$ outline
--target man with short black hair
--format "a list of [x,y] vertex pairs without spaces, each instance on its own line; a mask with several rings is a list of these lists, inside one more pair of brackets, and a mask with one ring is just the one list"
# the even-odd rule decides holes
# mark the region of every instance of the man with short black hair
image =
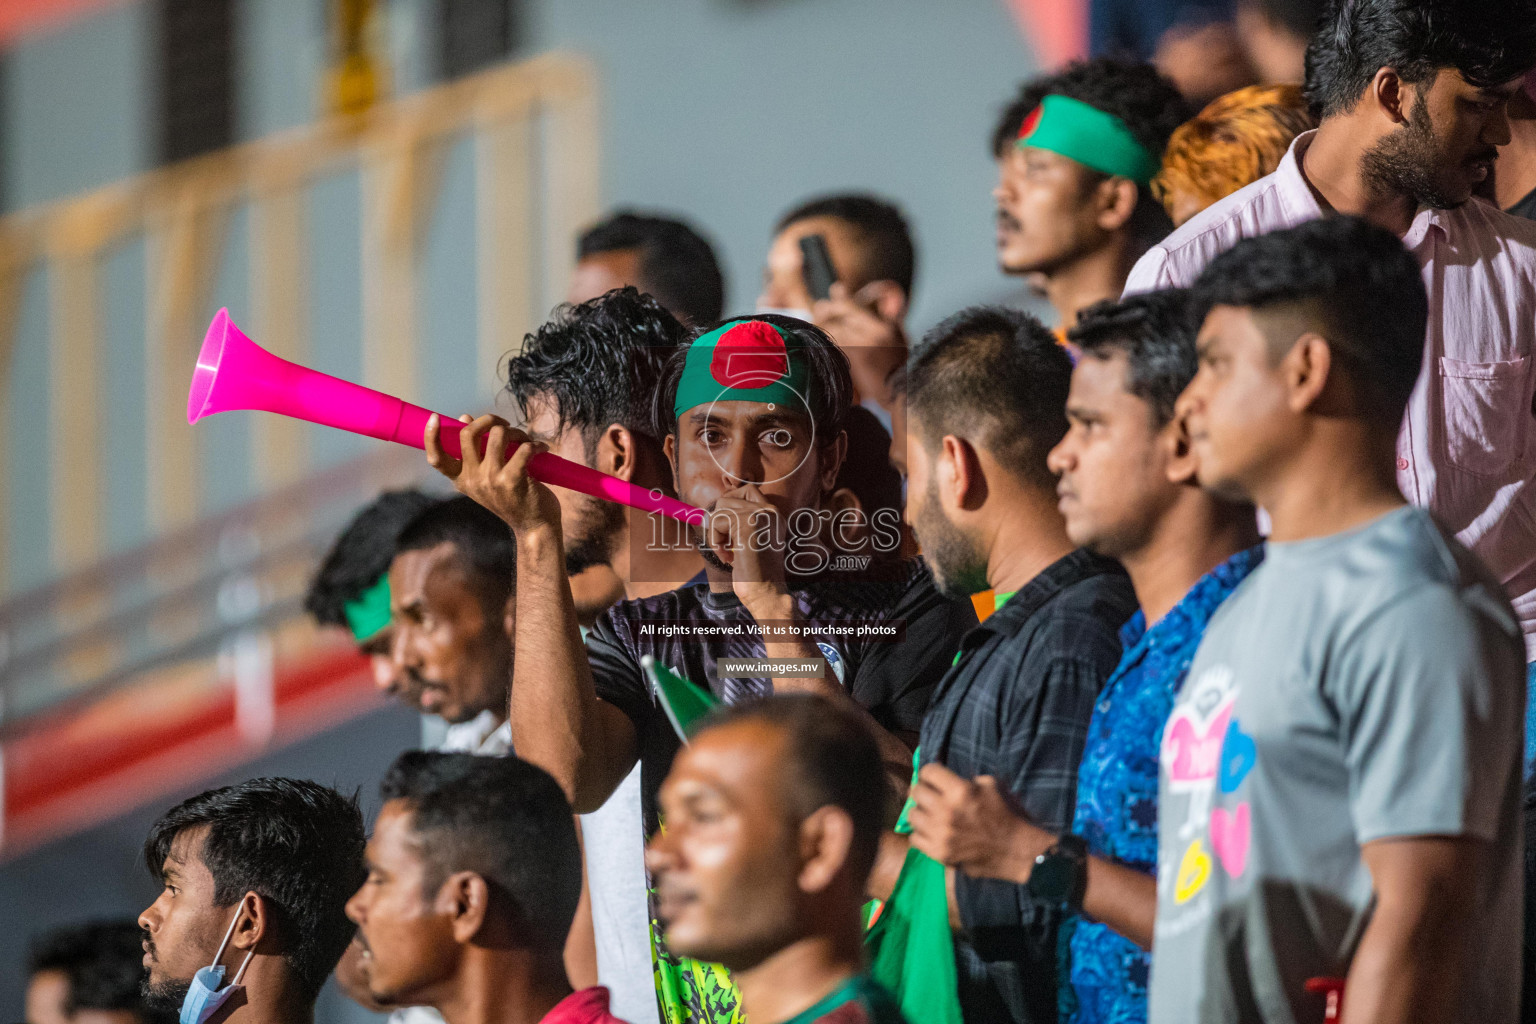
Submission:
[[[990,588],[996,610],[962,640],[959,655],[937,688],[921,732],[921,763],[943,765],[958,778],[991,777],[1035,820],[1056,832],[1069,829],[1075,804],[1077,770],[1093,702],[1121,656],[1118,628],[1135,612],[1135,593],[1119,565],[1072,544],[1056,505],[1056,482],[1046,457],[1064,435],[1071,361],[1047,330],[1027,313],[999,307],[975,307],[956,314],[930,331],[906,375],[908,518],[942,592],[962,599]],[[1055,1022],[1058,910],[1018,887],[951,871],[951,917],[958,922],[955,944],[961,1010],[969,1021]],[[874,895],[885,896],[910,857],[889,842]]]
[[1025,83],[994,126],[991,145],[1000,175],[992,196],[997,204],[997,250],[1000,268],[1009,275],[1029,275],[1039,282],[1057,314],[1057,337],[1062,341],[1082,308],[1119,295],[1136,260],[1171,229],[1171,222],[1149,188],[1171,135],[1192,113],[1176,88],[1151,65],[1103,58],[1071,64],[1060,72]]
[[347,915],[357,923],[363,975],[374,998],[384,1004],[427,1004],[452,1024],[607,1024],[618,1020],[608,1013],[608,991],[598,986],[573,993],[561,958],[581,891],[581,860],[570,807],[553,778],[517,757],[481,758],[463,754],[411,751],[399,756],[380,785],[384,803],[366,851],[366,880],[346,904]]
[[510,750],[511,736],[506,720],[512,672],[515,606],[516,544],[504,523],[470,500],[458,496],[426,509],[401,532],[389,574],[394,635],[391,651],[398,673],[419,693],[421,710],[444,717],[451,727],[444,749],[501,754]]
[[566,302],[579,305],[617,288],[632,286],[651,296],[684,323],[696,328],[717,321],[723,313],[725,287],[722,273],[711,244],[691,226],[680,219],[623,209],[587,229],[577,242],[577,261]]
[[393,695],[409,706],[418,707],[420,695],[399,676],[390,654],[393,637],[390,609],[388,571],[400,531],[427,507],[440,499],[415,490],[386,491],[358,512],[334,542],[319,567],[305,596],[304,607],[320,626],[346,629],[369,661],[375,685],[383,693]]
[[887,993],[864,974],[861,919],[865,882],[880,841],[885,805],[880,753],[863,722],[846,709],[809,694],[771,697],[719,711],[699,724],[674,762],[660,796],[668,827],[651,840],[646,859],[657,880],[658,908],[668,947],[679,954],[725,965],[739,986],[743,1016],[758,1024],[901,1024],[902,1016]]
[[[777,221],[764,268],[764,284],[757,303],[762,311],[787,313],[815,323],[830,335],[848,358],[857,398],[890,427],[890,396],[886,382],[893,369],[907,361],[907,341],[903,325],[910,307],[916,267],[915,245],[904,213],[892,202],[872,195],[851,193],[820,196],[799,204]],[[800,240],[814,235],[823,238],[837,279],[825,300],[809,294]]]
[[1127,293],[1189,286],[1212,258],[1239,240],[1329,215],[1358,215],[1397,234],[1419,263],[1430,301],[1422,364],[1427,370],[1409,402],[1395,452],[1398,487],[1411,502],[1427,508],[1502,579],[1524,627],[1528,662],[1536,660],[1536,375],[1536,225],[1469,198],[1492,169],[1499,147],[1509,141],[1507,106],[1536,61],[1536,4],[1529,0],[1355,0],[1335,4],[1309,46],[1306,94],[1321,118],[1318,129],[1299,135],[1276,171],[1200,212],[1142,258],[1127,283]]
[[[1048,457],[1058,477],[1058,502],[1070,541],[1125,565],[1141,608],[1121,630],[1124,655],[1095,702],[1078,775],[1072,838],[1041,829],[1009,805],[993,779],[964,780],[936,764],[924,767],[913,810],[914,844],[930,855],[975,877],[996,877],[1041,890],[1065,866],[1055,900],[1069,911],[1059,948],[1061,1017],[1065,1024],[1130,1024],[1145,1020],[1152,926],[1156,910],[1158,752],[1162,731],[1208,620],[1261,559],[1253,506],[1212,496],[1195,485],[1196,464],[1175,403],[1196,372],[1195,327],[1188,293],[1167,291],[1085,309],[1070,337],[1080,351],[1065,409],[1071,428]],[[1062,858],[1050,851],[1063,843],[1081,842],[1081,859]],[[1031,883],[1038,858],[1049,863],[1039,883]]]
[[143,965],[142,931],[133,920],[95,922],[54,929],[32,941],[26,965],[28,980],[25,1002],[26,1024],[169,1024],[172,1015],[146,1007],[141,992]]
[[[507,361],[507,393],[516,401],[527,435],[564,458],[670,496],[673,476],[651,418],[651,404],[667,363],[690,332],[651,297],[627,286],[581,304],[561,306],[548,321],[526,337],[522,350]],[[697,576],[703,566],[696,550],[686,546],[650,544],[650,517],[610,502],[563,488],[553,491],[561,506],[566,569],[573,576],[597,564],[612,567],[630,600],[669,590]]]
[[1333,217],[1240,242],[1204,270],[1196,288],[1208,310],[1200,334],[1200,369],[1182,398],[1202,488],[1265,508],[1273,522],[1264,562],[1213,617],[1162,736],[1158,902],[1150,1022],[1319,1020],[1325,1004],[1307,985],[1315,977],[1347,977],[1343,1011],[1352,1019],[1380,1022],[1514,1020],[1520,1001],[1521,767],[1524,655],[1519,625],[1497,579],[1425,510],[1405,504],[1392,466],[1399,425],[1419,376],[1428,300],[1417,263],[1392,232],[1355,218]]
[[[152,1005],[181,1014],[182,1024],[205,1024],[217,1014],[222,1024],[305,1024],[313,1019],[314,1000],[354,933],[345,913],[345,902],[363,880],[364,827],[356,801],[314,782],[283,778],[260,778],[199,794],[174,807],[154,823],[144,846],[144,862],[164,890],[137,920],[144,932],[145,998]],[[217,977],[211,986],[193,977],[212,967]]]

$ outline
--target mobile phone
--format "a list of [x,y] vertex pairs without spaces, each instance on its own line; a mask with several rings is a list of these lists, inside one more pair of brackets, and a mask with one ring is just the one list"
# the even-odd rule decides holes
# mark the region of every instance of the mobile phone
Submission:
[[812,234],[803,237],[798,241],[802,254],[802,273],[806,287],[812,299],[817,301],[829,298],[831,285],[838,279],[824,237],[820,234]]

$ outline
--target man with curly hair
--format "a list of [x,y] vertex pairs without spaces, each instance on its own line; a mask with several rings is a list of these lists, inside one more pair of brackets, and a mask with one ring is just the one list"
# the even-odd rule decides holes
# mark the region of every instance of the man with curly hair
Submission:
[[1175,86],[1150,65],[1103,58],[1070,65],[1059,73],[1027,82],[999,119],[991,141],[1000,176],[994,194],[997,205],[997,249],[1001,270],[1012,275],[1031,275],[1058,314],[1058,339],[1075,324],[1080,309],[1118,296],[1135,261],[1171,229],[1171,224],[1149,187],[1172,133],[1190,113]]

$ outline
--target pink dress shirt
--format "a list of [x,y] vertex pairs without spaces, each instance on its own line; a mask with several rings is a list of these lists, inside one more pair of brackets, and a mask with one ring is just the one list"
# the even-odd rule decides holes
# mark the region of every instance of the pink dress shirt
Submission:
[[[1403,240],[1421,266],[1430,307],[1423,370],[1408,405],[1398,444],[1397,477],[1405,498],[1428,509],[1503,580],[1525,633],[1528,661],[1536,661],[1536,223],[1511,216],[1475,199],[1454,210],[1420,209]],[[1243,238],[1293,226],[1324,215],[1301,170],[1301,156],[1314,133],[1299,135],[1275,172],[1204,209],[1142,257],[1128,278],[1126,294],[1191,285],[1211,259]]]

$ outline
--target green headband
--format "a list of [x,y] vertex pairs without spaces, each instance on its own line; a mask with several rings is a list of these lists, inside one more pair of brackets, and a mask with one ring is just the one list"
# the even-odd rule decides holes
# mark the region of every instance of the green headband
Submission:
[[354,600],[345,603],[343,609],[349,628],[358,644],[362,644],[373,638],[389,624],[391,615],[391,595],[387,572]]
[[768,321],[747,319],[730,322],[696,339],[688,349],[674,404],[674,414],[680,418],[687,410],[721,401],[748,401],[783,405],[796,412],[806,409],[808,369],[804,354],[791,348],[786,334]]
[[1135,138],[1122,120],[1081,101],[1065,96],[1048,94],[1022,124],[1016,145],[1044,149],[1066,157],[1103,173],[1127,178],[1144,185],[1150,182],[1160,168],[1160,160],[1148,152]]

